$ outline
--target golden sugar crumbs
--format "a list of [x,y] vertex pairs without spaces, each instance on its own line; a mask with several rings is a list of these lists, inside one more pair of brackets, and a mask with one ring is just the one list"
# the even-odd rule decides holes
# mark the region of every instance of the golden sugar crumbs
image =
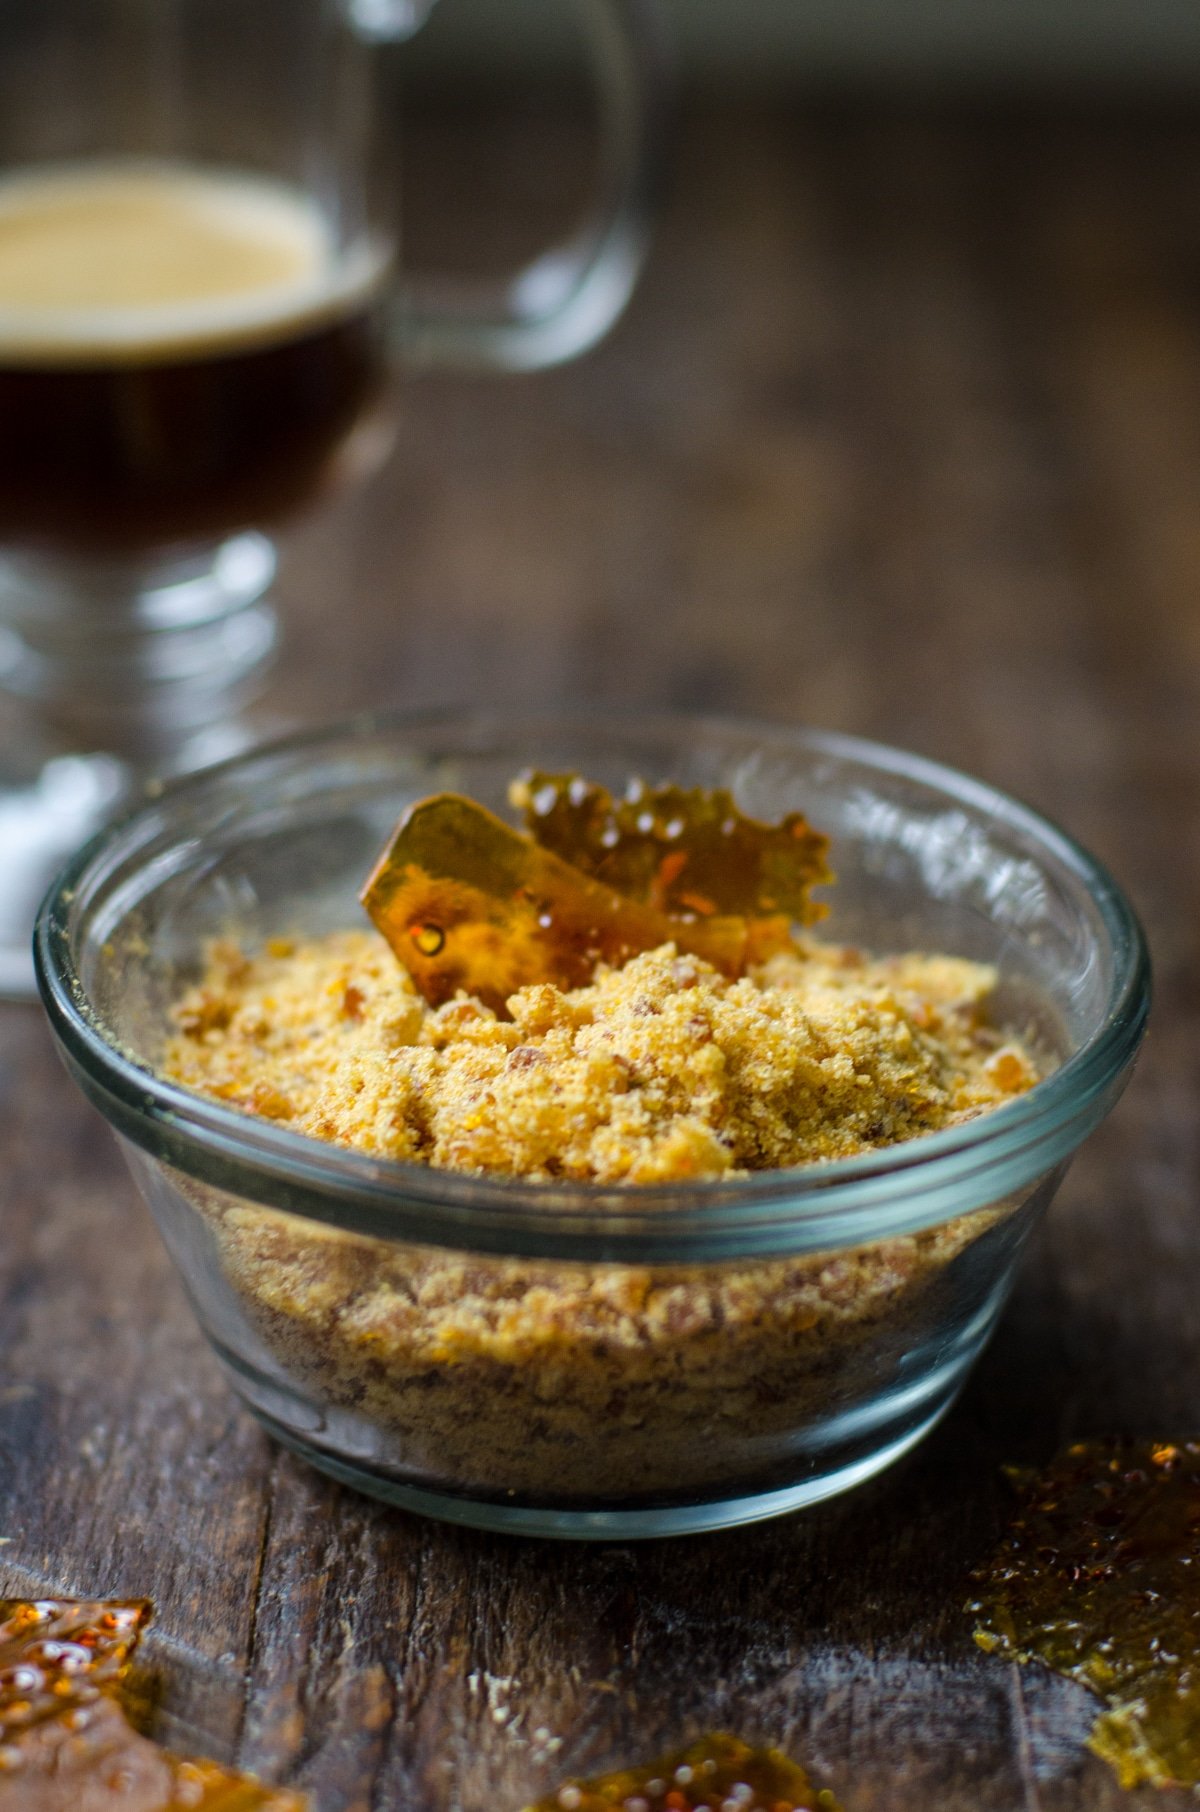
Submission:
[[168,1076],[196,1091],[322,1139],[380,1156],[480,1174],[605,1183],[663,1183],[724,1176],[853,1156],[969,1120],[1029,1089],[1039,1073],[1027,1048],[990,1025],[986,1007],[996,979],[989,967],[935,954],[878,958],[814,941],[798,942],[735,979],[668,942],[571,989],[543,983],[520,989],[506,1001],[508,1018],[468,997],[430,1008],[377,932],[364,928],[298,941],[275,939],[257,954],[221,942],[210,947],[202,979],[179,1002],[163,1066]]

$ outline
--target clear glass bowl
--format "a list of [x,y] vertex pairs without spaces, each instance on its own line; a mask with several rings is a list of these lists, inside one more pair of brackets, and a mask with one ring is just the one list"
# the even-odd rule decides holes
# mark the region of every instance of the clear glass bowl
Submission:
[[[458,1521],[542,1535],[622,1538],[719,1527],[787,1511],[863,1481],[913,1446],[947,1409],[996,1322],[1023,1245],[1075,1149],[1117,1099],[1144,1029],[1149,997],[1146,951],[1133,911],[1102,867],[1048,822],[983,785],[913,756],[827,734],[699,721],[500,720],[478,715],[370,721],[282,742],[170,787],[100,836],[66,868],[43,907],[35,939],[41,989],[68,1067],[117,1132],[205,1330],[242,1397],[272,1433],[330,1474],[398,1505]],[[988,1115],[877,1154],[730,1180],[621,1188],[488,1179],[370,1158],[189,1094],[156,1073],[172,1000],[196,977],[205,940],[312,933],[358,923],[357,889],[403,806],[432,790],[458,789],[502,811],[509,777],[526,765],[579,770],[619,788],[631,777],[733,787],[744,809],[768,817],[799,807],[834,839],[830,937],[881,952],[946,951],[999,966],[998,1017],[1035,1037],[1055,1067],[1032,1091]]]

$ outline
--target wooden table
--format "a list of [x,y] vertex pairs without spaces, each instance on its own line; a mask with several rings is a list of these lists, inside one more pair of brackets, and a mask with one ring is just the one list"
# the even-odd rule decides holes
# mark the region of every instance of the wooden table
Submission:
[[[560,1780],[725,1726],[793,1748],[854,1812],[1059,1812],[1173,1804],[1169,1796],[1121,1796],[1104,1766],[1082,1752],[1089,1702],[1069,1683],[980,1657],[962,1609],[970,1566],[988,1551],[1006,1514],[1000,1463],[1041,1458],[1074,1434],[1196,1431],[1200,1385],[1200,1115],[1200,759],[1200,129],[1182,117],[1040,111],[964,117],[795,109],[696,114],[684,123],[677,186],[653,268],[629,318],[599,355],[567,371],[510,383],[425,378],[406,385],[400,450],[385,474],[292,537],[282,581],[292,639],[269,708],[313,717],[364,703],[613,701],[808,719],[910,746],[982,774],[1061,819],[1117,869],[1143,911],[1157,955],[1159,1009],[1131,1092],[1079,1159],[1028,1262],[998,1338],[955,1413],[909,1462],[844,1502],[754,1529],[682,1541],[594,1548],[515,1541],[423,1523],[340,1490],[271,1445],[238,1406],[208,1354],[108,1133],[60,1072],[37,1010],[0,1014],[3,1175],[0,1314],[0,1591],[153,1596],[167,1732],[314,1792],[321,1812],[513,1812]],[[464,232],[471,256],[499,257],[509,237],[535,240],[583,158],[574,127],[441,114],[414,132],[414,247],[431,258]]]

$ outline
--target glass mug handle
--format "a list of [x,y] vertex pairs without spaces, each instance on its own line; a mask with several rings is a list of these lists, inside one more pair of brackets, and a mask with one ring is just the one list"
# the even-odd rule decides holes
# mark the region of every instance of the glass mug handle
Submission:
[[[663,168],[668,86],[665,35],[654,0],[574,0],[593,53],[602,135],[602,165],[599,192],[589,213],[571,239],[547,251],[506,282],[444,293],[427,280],[400,287],[394,325],[402,355],[409,364],[521,372],[553,366],[588,350],[610,329],[628,302],[647,250],[651,218]],[[415,29],[428,9],[418,0],[356,0],[360,22],[390,9],[393,22]]]

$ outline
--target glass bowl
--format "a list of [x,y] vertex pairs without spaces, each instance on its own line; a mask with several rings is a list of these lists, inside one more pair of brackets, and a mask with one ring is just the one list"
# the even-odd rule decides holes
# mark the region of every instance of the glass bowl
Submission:
[[[375,719],[282,741],[171,786],[101,834],[68,865],[43,906],[35,937],[40,986],[68,1069],[116,1130],[205,1331],[244,1401],[274,1435],[333,1476],[408,1509],[481,1526],[548,1535],[620,1539],[733,1525],[817,1501],[873,1475],[916,1443],[947,1409],[998,1319],[1023,1245],[1077,1146],[1112,1106],[1129,1072],[1148,1014],[1148,960],[1134,913],[1104,869],[1052,825],[984,785],[914,756],[828,734],[692,720],[511,719],[445,715]],[[881,953],[923,949],[996,964],[998,1020],[1037,1041],[1051,1072],[1029,1092],[987,1115],[880,1152],[798,1168],[688,1184],[612,1187],[479,1177],[371,1158],[190,1094],[157,1073],[173,1000],[197,976],[206,941],[231,934],[249,943],[359,924],[358,888],[404,805],[435,790],[459,790],[503,812],[509,778],[525,766],[578,770],[620,789],[630,777],[732,787],[743,809],[767,817],[798,807],[831,835],[837,881],[824,934]]]

